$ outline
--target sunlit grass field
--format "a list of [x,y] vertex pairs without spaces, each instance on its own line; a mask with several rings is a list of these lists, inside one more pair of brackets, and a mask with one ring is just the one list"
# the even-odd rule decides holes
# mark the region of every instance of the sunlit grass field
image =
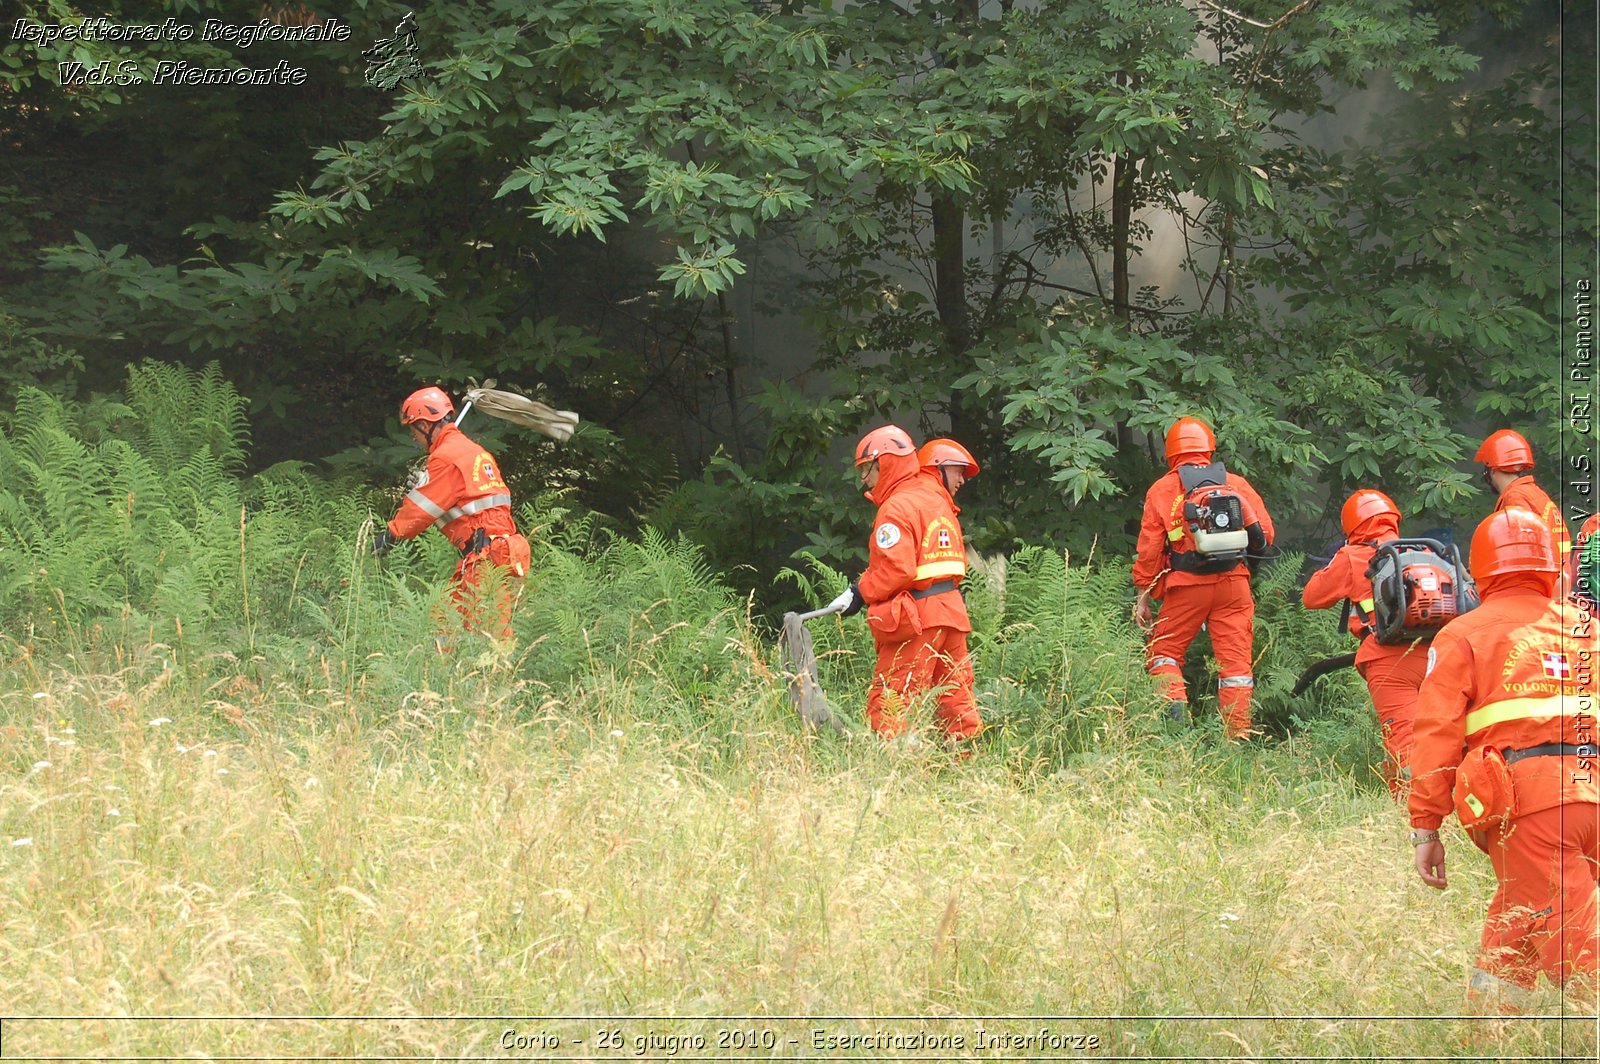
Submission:
[[[1305,741],[1226,750],[1208,728],[1157,738],[1109,720],[1098,747],[1045,770],[1000,736],[971,761],[801,732],[777,686],[716,708],[699,729],[667,725],[624,675],[559,692],[524,674],[516,656],[428,664],[430,682],[393,701],[313,660],[297,677],[261,675],[225,655],[184,663],[170,645],[126,650],[115,672],[47,661],[8,640],[0,707],[0,962],[8,1017],[4,1030],[4,1056],[570,1056],[598,1058],[678,1055],[928,1057],[885,1038],[932,1038],[937,1059],[1070,1057],[1594,1057],[1594,1021],[1456,1019],[1492,879],[1486,860],[1451,833],[1452,889],[1440,896],[1415,881],[1403,817],[1379,786],[1322,764]],[[1548,990],[1537,1013],[1593,1012]],[[1010,1043],[1044,1029],[1066,1042]],[[267,1017],[298,1019],[243,1021],[128,1017]]]
[[[292,465],[244,477],[243,402],[218,372],[148,364],[131,370],[126,402],[75,404],[26,389],[0,424],[0,1057],[7,1059],[463,1059],[1595,1059],[1595,999],[1545,989],[1522,1019],[1466,1018],[1465,985],[1493,881],[1487,861],[1449,827],[1450,891],[1430,892],[1412,873],[1406,818],[1377,779],[1378,733],[1361,684],[1347,669],[1292,696],[1301,669],[1348,646],[1332,622],[1300,609],[1296,555],[1257,574],[1256,703],[1267,744],[1222,746],[1202,639],[1191,656],[1195,723],[1165,725],[1130,621],[1128,561],[1033,547],[975,564],[965,585],[985,732],[972,759],[884,745],[871,734],[807,735],[788,700],[770,619],[689,543],[645,529],[633,538],[544,498],[517,512],[535,547],[511,649],[467,638],[447,657],[433,649],[454,550],[433,533],[375,563],[364,550],[384,500]],[[812,624],[822,685],[845,720],[859,722],[871,655],[864,624],[830,617]],[[767,597],[827,602],[849,576],[802,558]]]

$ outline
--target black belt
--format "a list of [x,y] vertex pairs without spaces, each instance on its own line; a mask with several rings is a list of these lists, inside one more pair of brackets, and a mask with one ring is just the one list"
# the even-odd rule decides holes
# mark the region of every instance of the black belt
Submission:
[[957,585],[953,580],[942,580],[934,583],[923,589],[913,589],[909,592],[914,599],[925,599],[936,595],[958,590]]
[[464,558],[486,550],[494,539],[505,538],[501,536],[492,536],[486,533],[482,527],[476,529],[466,543],[459,548],[460,554]]
[[1526,758],[1545,756],[1578,756],[1590,758],[1600,757],[1600,744],[1593,743],[1583,744],[1549,743],[1519,750],[1503,750],[1504,761],[1509,765]]

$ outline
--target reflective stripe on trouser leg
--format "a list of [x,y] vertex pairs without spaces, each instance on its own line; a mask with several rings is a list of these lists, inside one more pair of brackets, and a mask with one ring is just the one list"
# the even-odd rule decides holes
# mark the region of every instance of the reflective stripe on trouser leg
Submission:
[[1226,734],[1230,737],[1238,737],[1249,730],[1251,722],[1254,605],[1247,579],[1228,577],[1218,581],[1207,621],[1220,677],[1218,696]]
[[1248,675],[1220,677],[1218,683],[1218,702],[1226,733],[1230,736],[1236,736],[1248,731],[1251,725],[1251,703],[1253,695],[1253,675]]
[[1181,664],[1190,645],[1206,619],[1212,603],[1212,589],[1207,584],[1171,587],[1161,603],[1147,649],[1147,671],[1161,682],[1163,695],[1170,701],[1187,701],[1187,691],[1182,677]]
[[1148,662],[1148,673],[1162,681],[1162,694],[1169,702],[1186,703],[1186,689],[1181,670],[1181,663],[1174,658],[1167,656],[1154,656]]

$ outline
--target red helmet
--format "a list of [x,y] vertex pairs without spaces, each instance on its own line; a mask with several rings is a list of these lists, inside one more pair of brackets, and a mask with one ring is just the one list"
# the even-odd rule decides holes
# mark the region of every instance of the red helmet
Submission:
[[1400,512],[1392,499],[1383,492],[1373,489],[1358,489],[1344,503],[1341,510],[1341,525],[1347,538],[1361,538],[1386,532],[1397,535],[1401,516]]
[[911,438],[904,430],[894,425],[885,425],[870,431],[859,441],[855,453],[855,466],[860,466],[876,460],[883,454],[893,454],[908,455],[914,454],[916,450]]
[[967,478],[975,477],[980,471],[979,465],[968,451],[959,442],[946,438],[938,438],[926,442],[918,451],[919,465],[923,467],[961,466]]
[[1532,450],[1528,442],[1522,435],[1511,429],[1502,429],[1494,432],[1485,439],[1474,456],[1474,460],[1494,470],[1508,472],[1519,472],[1533,469],[1535,464]]
[[1543,519],[1531,511],[1516,506],[1492,514],[1481,522],[1474,533],[1471,546],[1470,567],[1473,578],[1481,584],[1491,577],[1521,572],[1550,574],[1552,582],[1558,570],[1558,562],[1550,529]]
[[438,387],[426,387],[414,392],[404,400],[401,406],[400,420],[404,426],[422,422],[434,422],[442,420],[454,411],[453,403],[446,393]]
[[1212,455],[1216,447],[1215,435],[1207,423],[1197,418],[1185,417],[1175,422],[1168,431],[1165,440],[1165,451],[1169,466],[1178,456],[1194,454]]

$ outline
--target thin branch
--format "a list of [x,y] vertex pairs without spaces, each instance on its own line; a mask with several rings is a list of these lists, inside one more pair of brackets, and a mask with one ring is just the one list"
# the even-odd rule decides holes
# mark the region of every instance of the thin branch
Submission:
[[1261,22],[1230,10],[1210,0],[1200,0],[1200,2],[1220,13],[1236,20],[1258,28],[1269,29],[1273,24]]
[[[1060,284],[1046,280],[1041,272],[1030,262],[1013,253],[1007,256],[1009,261],[1021,266],[1027,273],[1027,284],[1082,296],[1110,305],[1114,305],[1112,300],[1108,300],[1101,294],[1068,285]],[[1190,311],[1166,311],[1131,303],[1116,308],[1139,313],[1153,318],[1160,317],[1187,317]]]
[[1198,0],[1203,4],[1224,15],[1257,28],[1272,30],[1280,28],[1296,15],[1316,5],[1320,0],[1304,0],[1294,8],[1290,10],[1271,23],[1261,22],[1224,7],[1212,0]]
[[1100,293],[1099,298],[1104,299],[1104,289],[1094,257],[1081,232],[1071,198],[1072,189],[1064,189],[1063,201],[1067,211],[1069,227],[1074,241],[1084,255],[1093,280]]
[[1241,92],[1239,103],[1235,111],[1235,121],[1241,116],[1249,93],[1257,80],[1271,40],[1276,31],[1297,15],[1315,7],[1321,0],[1303,0],[1297,6],[1288,11],[1267,27],[1267,32],[1259,46],[1255,60]]

